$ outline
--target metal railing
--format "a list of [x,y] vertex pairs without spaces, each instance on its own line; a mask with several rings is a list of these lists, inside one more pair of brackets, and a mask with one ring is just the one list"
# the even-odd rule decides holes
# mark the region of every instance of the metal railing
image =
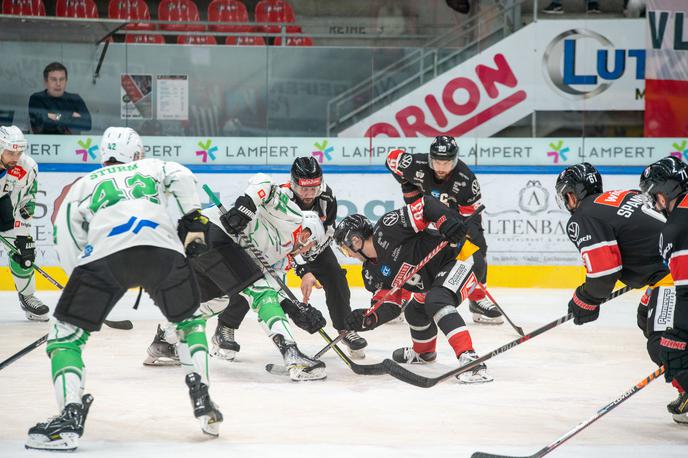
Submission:
[[496,11],[485,14],[479,13],[468,18],[468,20],[440,36],[430,41],[407,56],[373,73],[370,77],[338,95],[328,102],[326,117],[327,127],[327,135],[331,136],[429,81],[518,30],[522,25],[521,8],[525,0],[497,0]]

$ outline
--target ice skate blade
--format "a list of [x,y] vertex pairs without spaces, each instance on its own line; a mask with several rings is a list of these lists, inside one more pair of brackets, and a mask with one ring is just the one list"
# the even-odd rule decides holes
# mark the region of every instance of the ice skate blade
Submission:
[[237,352],[232,350],[226,350],[214,347],[210,353],[211,356],[215,358],[220,359],[227,361],[235,361],[236,356]]
[[49,317],[48,314],[42,315],[37,315],[30,312],[25,311],[26,317],[29,321],[41,322],[45,322],[49,321]]
[[672,417],[674,422],[684,425],[688,425],[688,414],[673,414]]
[[323,380],[326,378],[326,372],[324,367],[320,368],[314,368],[307,372],[304,367],[293,367],[289,369],[289,375],[292,381],[298,382],[302,381],[306,381]]
[[28,449],[67,452],[72,452],[77,449],[79,436],[75,433],[60,433],[60,439],[52,440],[45,436],[40,434],[30,434],[25,444],[25,448]]
[[213,437],[219,437],[219,432],[220,424],[222,423],[222,419],[218,420],[212,415],[203,415],[198,418],[202,432],[207,435]]
[[477,384],[488,383],[494,381],[494,378],[486,374],[475,374],[463,373],[456,376],[458,383],[463,384]]
[[366,359],[365,358],[365,351],[362,349],[357,350],[353,350],[349,348],[348,351],[350,355],[351,359],[358,360]]
[[473,319],[474,323],[478,324],[495,325],[500,325],[504,323],[503,317],[499,316],[501,317],[490,318],[483,315],[473,313]]
[[162,357],[155,358],[155,357],[148,356],[143,363],[144,366],[152,367],[179,366],[181,365],[180,361],[174,359]]

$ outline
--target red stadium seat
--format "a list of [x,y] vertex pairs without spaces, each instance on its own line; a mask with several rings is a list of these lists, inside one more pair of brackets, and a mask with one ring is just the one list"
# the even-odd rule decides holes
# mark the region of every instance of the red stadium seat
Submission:
[[217,42],[214,36],[204,36],[184,35],[180,35],[177,39],[177,44],[192,45],[216,45]]
[[81,18],[99,18],[98,8],[93,0],[57,0],[55,8],[55,15],[58,17]]
[[42,0],[3,0],[2,7],[2,14],[10,15],[31,16],[46,16],[45,6]]
[[127,34],[125,39],[125,43],[132,44],[164,44],[165,40],[163,36],[159,34]]
[[[255,8],[255,22],[260,23],[270,22],[277,23],[291,23],[295,22],[295,16],[292,8],[290,4],[283,0],[260,0]],[[264,33],[280,33],[280,27],[275,25],[267,25],[261,26]],[[291,28],[287,26],[287,32],[289,32]]]
[[[287,36],[285,42],[285,46],[313,46],[312,39],[308,37],[298,36]],[[276,37],[274,43],[275,46],[282,46],[282,37]]]
[[263,38],[259,36],[228,36],[225,40],[225,45],[244,46],[264,46],[265,42]]
[[[108,8],[108,17],[111,19],[137,20],[146,21],[150,21],[151,17],[149,8],[145,0],[110,0]],[[154,27],[150,28],[149,29],[148,24],[138,24],[137,23],[127,25],[125,29],[148,30],[154,30]]]
[[[191,0],[162,0],[158,7],[158,20],[165,21],[196,22],[200,20],[198,9],[195,3]],[[160,26],[161,30],[174,31],[205,31],[205,27],[201,25],[185,24],[165,24]]]
[[249,24],[248,14],[245,6],[240,0],[214,0],[208,5],[207,16],[209,22],[228,23],[247,23],[247,25],[214,25],[210,27],[212,30],[220,32],[249,32],[252,28]]

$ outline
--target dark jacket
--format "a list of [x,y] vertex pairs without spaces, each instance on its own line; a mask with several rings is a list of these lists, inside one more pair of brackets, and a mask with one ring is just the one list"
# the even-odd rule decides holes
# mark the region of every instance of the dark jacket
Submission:
[[[91,116],[83,100],[78,94],[66,92],[60,97],[53,97],[48,94],[46,89],[32,94],[29,100],[29,113],[31,128],[31,132],[35,134],[71,134],[78,135],[83,131],[87,131],[91,129]],[[62,115],[59,121],[49,119],[48,113],[59,113]],[[72,117],[73,112],[79,113],[81,117]]]

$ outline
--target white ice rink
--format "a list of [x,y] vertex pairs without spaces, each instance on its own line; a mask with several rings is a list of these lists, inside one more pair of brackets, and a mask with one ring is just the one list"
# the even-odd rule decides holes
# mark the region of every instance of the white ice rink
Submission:
[[[120,331],[107,328],[91,336],[84,353],[87,389],[95,398],[77,455],[87,457],[328,457],[467,457],[476,450],[517,455],[530,455],[592,415],[599,408],[613,400],[655,369],[645,352],[645,339],[635,323],[638,292],[629,293],[604,306],[599,321],[581,327],[565,324],[490,360],[487,368],[496,381],[489,384],[468,386],[449,381],[428,389],[415,388],[387,376],[361,376],[353,374],[331,351],[324,356],[329,377],[324,382],[296,383],[264,371],[265,364],[282,359],[250,314],[236,337],[242,348],[235,363],[211,360],[211,393],[225,416],[219,439],[207,439],[193,417],[181,368],[147,368],[141,364],[160,315],[147,299],[137,312],[131,309],[135,296],[131,292],[118,304],[110,319],[132,319],[135,330]],[[675,397],[675,390],[662,379],[654,382],[550,455],[564,457],[688,457],[688,427],[673,423],[664,406]],[[50,452],[24,451],[23,444],[28,427],[56,413],[48,360],[42,347],[0,371],[0,457],[47,456]],[[514,321],[528,332],[564,314],[571,291],[494,289],[493,294]],[[47,324],[26,322],[18,306],[15,293],[0,293],[0,358],[4,359],[47,332]],[[369,343],[365,363],[378,362],[409,342],[407,326],[395,323],[364,334]],[[469,324],[477,353],[489,351],[518,337],[508,325],[495,326],[473,325],[465,304],[459,310]],[[435,375],[457,365],[446,340],[439,338],[437,364],[412,369]],[[302,349],[312,354],[325,344],[318,335],[296,332]],[[354,291],[352,302],[356,307],[366,306],[369,296],[363,291]],[[53,308],[58,294],[44,292],[39,295]],[[312,302],[324,311],[324,298],[318,292]],[[211,337],[217,321],[210,320],[207,336]]]

